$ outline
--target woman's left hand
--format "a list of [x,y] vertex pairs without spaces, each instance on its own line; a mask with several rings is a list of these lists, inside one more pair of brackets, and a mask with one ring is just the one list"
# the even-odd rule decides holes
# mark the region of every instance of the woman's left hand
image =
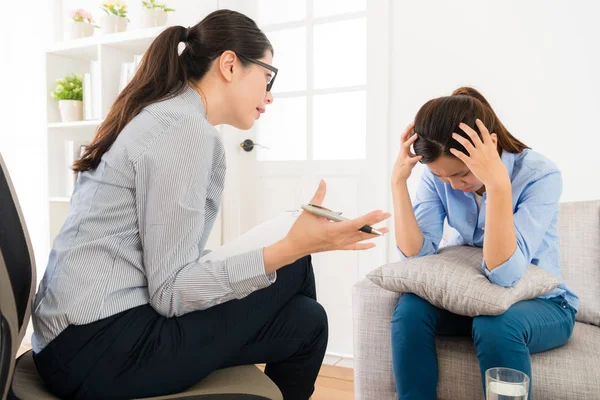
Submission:
[[499,155],[497,149],[497,135],[494,133],[490,133],[481,120],[477,119],[476,123],[482,135],[482,139],[480,139],[476,131],[463,122],[459,126],[471,139],[474,145],[470,141],[454,132],[452,137],[466,148],[468,155],[455,149],[450,149],[451,153],[465,163],[472,173],[485,185],[487,189],[510,187],[510,180],[508,172]]

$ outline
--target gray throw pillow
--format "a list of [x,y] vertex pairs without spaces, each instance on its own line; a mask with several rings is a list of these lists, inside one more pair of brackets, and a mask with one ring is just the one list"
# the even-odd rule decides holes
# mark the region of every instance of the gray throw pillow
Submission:
[[368,274],[368,278],[377,285],[389,291],[404,293],[414,293],[439,308],[444,309],[456,314],[474,317],[480,315],[500,315],[516,302],[536,298],[554,289],[563,282],[550,273],[532,264],[526,270],[523,276],[513,287],[507,288],[491,283],[482,270],[482,262],[483,252],[481,248],[469,246],[450,246],[440,250],[436,255],[420,257],[379,267]]

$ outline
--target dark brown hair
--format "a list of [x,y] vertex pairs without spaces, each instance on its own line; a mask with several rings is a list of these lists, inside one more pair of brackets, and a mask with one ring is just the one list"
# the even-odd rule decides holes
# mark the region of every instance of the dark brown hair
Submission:
[[[268,50],[273,52],[272,45],[253,20],[241,13],[229,10],[219,10],[210,14],[193,27],[174,26],[166,29],[154,40],[145,54],[136,73],[131,81],[119,95],[99,128],[93,141],[86,149],[81,158],[74,163],[73,170],[79,172],[95,169],[100,162],[102,155],[109,150],[124,127],[149,104],[180,94],[185,89],[187,82],[196,82],[202,78],[210,68],[212,64],[224,51],[229,50],[250,59],[262,59]],[[178,47],[182,41],[187,45],[180,56]],[[238,57],[244,67],[251,63],[244,58]]]
[[461,87],[453,92],[451,96],[437,98],[429,101],[421,107],[416,116],[414,131],[419,135],[413,146],[415,154],[423,157],[421,162],[425,164],[433,162],[442,156],[453,156],[449,149],[453,148],[468,154],[467,150],[458,142],[452,138],[452,133],[457,133],[472,142],[468,135],[458,127],[461,121],[475,130],[481,139],[481,133],[475,123],[476,119],[480,119],[486,127],[490,133],[496,133],[498,138],[498,151],[501,156],[503,150],[513,153],[519,153],[528,147],[513,136],[501,122],[486,99],[475,89],[468,87]]

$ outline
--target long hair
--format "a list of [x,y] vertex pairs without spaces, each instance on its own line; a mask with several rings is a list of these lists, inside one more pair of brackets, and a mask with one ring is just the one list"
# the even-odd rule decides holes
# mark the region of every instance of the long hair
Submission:
[[[145,54],[136,73],[131,81],[118,96],[103,122],[99,127],[94,139],[86,149],[81,158],[74,163],[73,169],[76,173],[96,169],[103,155],[109,150],[124,127],[148,105],[177,95],[184,91],[188,82],[196,82],[202,78],[210,68],[214,60],[227,50],[251,59],[261,59],[269,49],[273,53],[272,45],[253,20],[241,13],[229,10],[219,10],[210,14],[193,27],[174,26],[166,29],[154,40]],[[178,46],[182,41],[187,45],[179,56]],[[246,67],[250,62],[240,56],[239,61]]]
[[481,133],[475,122],[479,118],[491,133],[496,133],[498,138],[498,151],[501,156],[503,150],[512,153],[519,153],[528,147],[512,135],[501,122],[488,102],[481,93],[471,87],[461,87],[453,92],[451,96],[437,98],[429,101],[421,107],[416,116],[414,131],[419,135],[413,146],[415,154],[423,157],[421,162],[425,164],[433,162],[442,156],[454,157],[450,151],[452,148],[468,154],[467,150],[458,142],[452,138],[452,133],[456,133],[472,142],[469,136],[458,127],[461,122],[473,128],[481,139]]

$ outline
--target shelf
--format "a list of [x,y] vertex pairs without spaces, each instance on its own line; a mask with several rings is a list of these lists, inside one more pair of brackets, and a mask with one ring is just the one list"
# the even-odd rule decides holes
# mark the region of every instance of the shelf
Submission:
[[151,41],[163,31],[167,27],[162,27],[134,30],[124,32],[104,35],[100,34],[85,38],[72,40],[56,43],[47,49],[46,52],[72,58],[95,60],[98,53],[97,45],[107,45],[124,49],[136,53],[140,53],[145,50]]
[[70,197],[50,197],[49,200],[52,203],[69,203],[70,201]]
[[64,122],[52,123],[48,123],[47,127],[51,129],[60,128],[66,128],[89,127],[95,127],[99,126],[102,122],[102,120],[84,120],[86,121]]

